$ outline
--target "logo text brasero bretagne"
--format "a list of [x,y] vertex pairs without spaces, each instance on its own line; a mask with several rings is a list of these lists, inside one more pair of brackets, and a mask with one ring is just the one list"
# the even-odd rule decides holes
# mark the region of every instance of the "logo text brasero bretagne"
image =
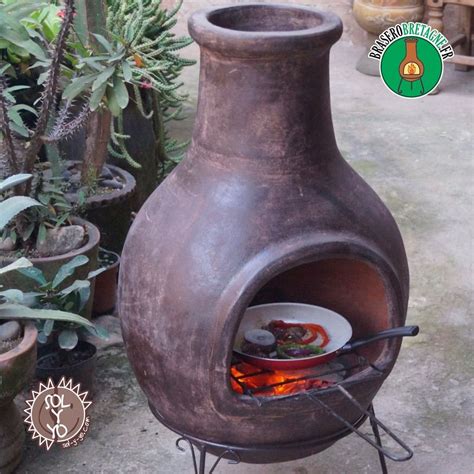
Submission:
[[443,61],[454,56],[454,51],[447,39],[442,33],[426,24],[417,22],[405,22],[389,28],[379,35],[370,49],[368,56],[374,59],[380,60],[386,48],[393,42],[399,38],[406,36],[417,36],[426,39],[436,46],[441,56]]

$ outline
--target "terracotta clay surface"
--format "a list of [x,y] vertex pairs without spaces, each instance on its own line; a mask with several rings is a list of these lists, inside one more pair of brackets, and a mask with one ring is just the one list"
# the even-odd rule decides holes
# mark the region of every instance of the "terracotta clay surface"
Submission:
[[21,460],[25,436],[24,426],[21,415],[13,400],[18,393],[23,389],[33,376],[36,362],[36,343],[37,331],[33,322],[25,325],[22,342],[13,349],[0,355],[0,473],[5,474],[12,473]]
[[[358,335],[404,324],[408,297],[408,271],[404,247],[396,223],[380,199],[340,155],[335,140],[330,111],[328,62],[330,46],[341,36],[342,24],[335,15],[304,7],[253,4],[199,11],[190,18],[190,32],[201,48],[201,73],[199,103],[192,143],[186,159],[152,195],[137,216],[126,241],[120,271],[119,310],[128,356],[155,415],[173,430],[198,439],[240,447],[246,461],[267,462],[301,457],[322,450],[347,433],[341,424],[303,396],[261,406],[232,392],[228,376],[234,336],[245,308],[253,302],[296,301],[321,305],[344,313]],[[371,348],[366,355],[384,371],[381,375],[370,368],[351,377],[348,390],[367,407],[395,363],[401,341],[386,341]],[[339,395],[328,389],[323,400],[354,423],[361,416]]]

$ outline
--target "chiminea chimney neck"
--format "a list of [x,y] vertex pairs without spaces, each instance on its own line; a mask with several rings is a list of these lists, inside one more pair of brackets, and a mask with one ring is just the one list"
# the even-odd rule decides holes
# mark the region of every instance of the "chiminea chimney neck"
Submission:
[[250,3],[228,7],[203,9],[193,14],[189,20],[189,31],[194,40],[203,48],[231,57],[275,57],[291,55],[302,53],[314,54],[316,48],[328,48],[340,38],[342,31],[342,21],[334,14],[300,6],[292,6],[284,4],[272,4]]
[[[209,157],[219,160],[219,156],[247,159],[271,166],[283,165],[288,167],[297,162],[295,171],[299,172],[308,166],[338,156],[332,123],[329,93],[329,48],[341,35],[342,27],[339,18],[332,14],[308,8],[262,4],[249,4],[221,9],[205,10],[194,14],[189,21],[190,31],[201,47],[201,71],[198,110],[190,155],[205,145]],[[196,155],[207,156],[201,149]]]

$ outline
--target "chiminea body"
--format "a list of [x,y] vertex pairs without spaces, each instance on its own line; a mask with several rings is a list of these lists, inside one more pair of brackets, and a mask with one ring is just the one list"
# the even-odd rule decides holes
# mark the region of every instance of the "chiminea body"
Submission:
[[[256,303],[291,301],[325,306],[342,314],[352,323],[355,337],[404,324],[408,297],[408,270],[403,244],[394,219],[374,192],[341,157],[335,141],[330,109],[328,66],[330,46],[340,37],[342,26],[338,16],[309,8],[279,5],[253,4],[203,10],[193,15],[189,23],[190,32],[201,48],[201,71],[198,108],[192,142],[186,158],[146,202],[136,218],[126,242],[121,263],[119,309],[128,356],[155,415],[174,431],[211,444],[238,447],[247,462],[268,462],[296,458],[320,451],[347,433],[343,425],[303,396],[257,406],[253,401],[232,391],[229,376],[234,336],[246,307]],[[369,368],[351,377],[346,387],[367,408],[396,360],[401,341],[389,340],[370,346],[364,353],[381,371]],[[326,403],[355,423],[361,415],[339,394],[329,389],[322,395]]]

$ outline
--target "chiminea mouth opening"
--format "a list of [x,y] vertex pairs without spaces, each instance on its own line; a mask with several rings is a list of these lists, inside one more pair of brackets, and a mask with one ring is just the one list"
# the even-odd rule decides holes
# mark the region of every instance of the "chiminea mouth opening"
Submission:
[[[305,305],[313,305],[325,308],[344,317],[352,327],[352,340],[377,333],[393,326],[390,299],[384,280],[378,270],[364,261],[350,258],[330,258],[296,266],[278,274],[265,283],[256,293],[248,307],[252,307],[277,303],[297,303]],[[234,393],[246,397],[248,387],[251,394],[258,397],[275,397],[292,395],[308,389],[330,388],[333,383],[348,379],[352,376],[372,367],[386,367],[390,359],[388,348],[394,341],[387,340],[372,343],[350,354],[337,356],[321,365],[297,370],[270,370],[254,366],[251,362],[241,360],[238,355],[233,357],[229,373],[230,386]],[[234,336],[233,347],[241,347],[241,334]],[[328,372],[328,376],[320,378],[311,375]],[[300,380],[302,382],[288,383],[289,379]],[[298,317],[288,313],[289,319]],[[255,329],[260,329],[258,320]]]
[[189,30],[192,37],[201,47],[218,52],[224,56],[247,57],[267,57],[291,54],[293,56],[298,53],[312,51],[316,48],[329,47],[339,38],[342,32],[342,24],[339,17],[331,13],[308,7],[279,4],[245,4],[225,7],[213,7],[201,10],[193,14],[189,20]]
[[289,6],[285,7],[261,4],[255,5],[244,5],[226,9],[218,10],[210,13],[208,17],[209,22],[218,27],[237,31],[248,32],[288,32],[312,29],[321,25],[323,18],[318,13],[304,9],[294,8]]

